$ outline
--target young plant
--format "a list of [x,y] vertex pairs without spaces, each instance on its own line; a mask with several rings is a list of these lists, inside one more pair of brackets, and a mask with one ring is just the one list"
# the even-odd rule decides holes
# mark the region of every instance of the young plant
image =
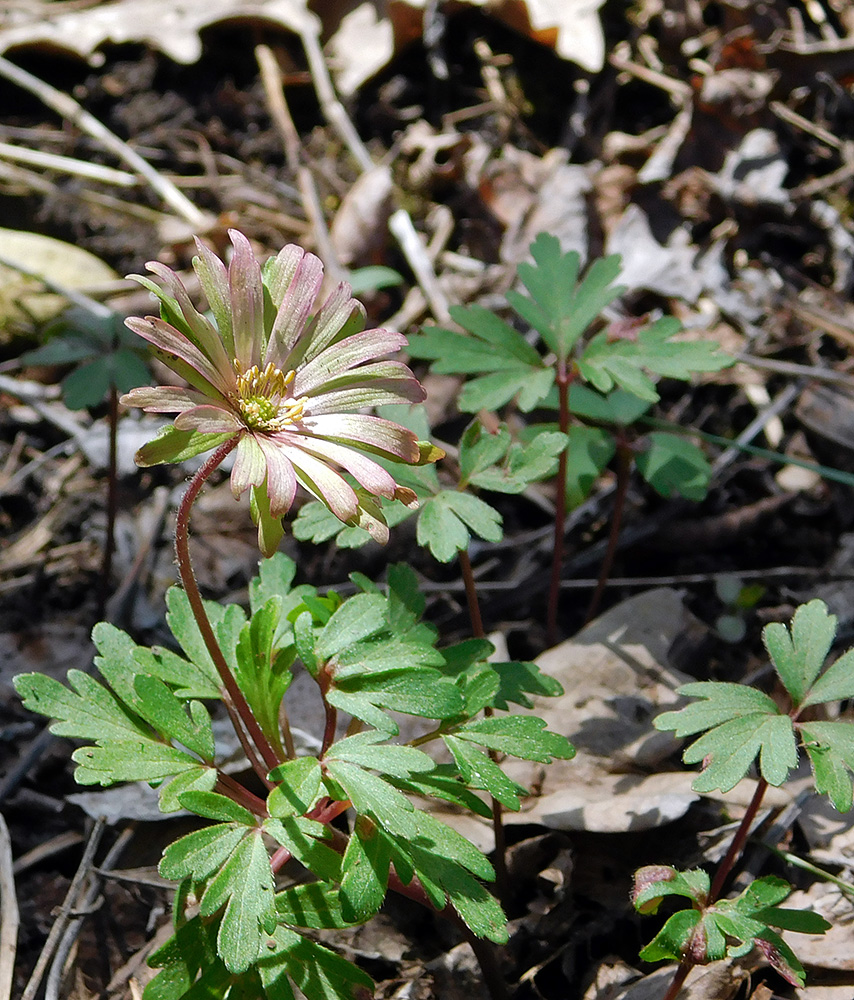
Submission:
[[602,312],[627,290],[616,283],[621,263],[618,254],[594,261],[580,281],[580,256],[575,252],[563,253],[556,237],[541,233],[530,247],[534,263],[519,264],[518,275],[527,292],[511,291],[506,296],[518,319],[539,340],[540,348],[498,315],[480,306],[452,307],[451,316],[466,333],[433,327],[412,339],[409,350],[414,357],[431,359],[433,372],[476,376],[462,386],[459,408],[467,412],[498,409],[513,400],[523,413],[545,405],[558,409],[558,431],[569,435],[569,445],[560,454],[553,554],[548,609],[548,630],[551,641],[556,638],[558,599],[562,563],[569,458],[573,451],[571,386],[581,381],[603,397],[616,388],[649,405],[659,398],[651,375],[687,380],[695,373],[715,371],[732,364],[732,359],[717,350],[717,345],[709,342],[673,340],[680,329],[679,321],[667,315],[656,320],[620,320],[587,337],[588,332],[601,320]]
[[692,908],[675,913],[640,955],[647,960],[674,959],[681,963],[665,1000],[673,1000],[691,968],[723,956],[745,954],[755,945],[771,965],[793,985],[803,986],[804,969],[776,931],[786,929],[820,934],[830,926],[817,914],[777,908],[792,890],[781,878],[759,878],[734,900],[720,898],[727,879],[741,852],[768,785],[782,786],[804,750],[811,765],[816,791],[827,795],[839,811],[851,810],[854,763],[854,722],[816,718],[816,707],[854,697],[854,649],[825,668],[825,662],[835,636],[837,620],[818,599],[797,608],[789,629],[781,623],[769,624],[763,631],[763,639],[786,699],[782,705],[754,687],[724,682],[695,682],[682,686],[678,693],[699,699],[678,711],[665,712],[655,720],[656,729],[673,732],[680,737],[702,734],[683,753],[684,762],[704,765],[692,786],[697,792],[729,791],[746,775],[758,757],[759,776],[753,799],[712,882],[703,871],[679,872],[668,866],[653,866],[637,872],[633,901],[641,912],[654,912],[664,895],[680,895],[690,899]]
[[[375,497],[412,504],[415,496],[378,463],[394,461],[401,470],[435,458],[440,452],[394,421],[361,413],[364,406],[419,401],[424,392],[404,364],[376,359],[402,346],[403,337],[387,330],[362,331],[363,312],[343,284],[317,309],[315,302],[323,274],[318,259],[290,246],[260,269],[244,236],[231,232],[234,253],[228,268],[202,245],[194,262],[217,325],[196,310],[175,273],[159,264],[148,265],[166,287],[139,278],[160,298],[161,316],[127,321],[189,385],[134,389],[123,401],[179,416],[137,455],[141,464],[175,461],[213,450],[192,479],[177,514],[176,547],[182,587],[169,590],[167,622],[180,650],[138,646],[125,632],[103,622],[93,631],[101,682],[81,671],[69,670],[67,686],[40,674],[20,675],[15,683],[28,707],[54,719],[54,732],[87,742],[73,754],[81,784],[145,781],[159,787],[162,811],[189,810],[209,823],[166,847],[159,870],[179,883],[174,906],[174,935],[150,960],[161,971],[146,988],[145,1000],[208,998],[292,1000],[295,988],[314,1000],[349,1000],[371,996],[372,982],[364,972],[313,939],[312,931],[362,924],[377,912],[389,890],[404,894],[454,921],[476,950],[493,997],[501,997],[504,984],[483,943],[507,940],[504,912],[482,883],[495,877],[491,864],[469,841],[409,798],[440,799],[488,817],[484,794],[515,810],[526,791],[507,777],[490,753],[544,762],[574,756],[572,745],[532,715],[481,716],[485,711],[531,705],[528,694],[560,691],[530,663],[489,663],[494,647],[482,638],[442,648],[434,628],[420,620],[426,604],[410,568],[391,567],[386,592],[354,573],[357,594],[348,598],[293,584],[297,566],[275,550],[298,484],[347,524],[384,539],[388,529]],[[250,586],[250,609],[202,601],[189,559],[188,526],[192,502],[229,453],[236,455],[230,481],[236,497],[249,490],[261,551],[269,557]],[[299,749],[287,715],[288,691],[298,661],[314,680],[325,720],[311,753]],[[221,768],[208,705],[222,700],[255,775],[244,783]],[[451,761],[440,764],[422,748],[442,743]],[[283,882],[282,869],[292,860],[303,874]],[[400,734],[401,715],[416,720],[415,733]]]

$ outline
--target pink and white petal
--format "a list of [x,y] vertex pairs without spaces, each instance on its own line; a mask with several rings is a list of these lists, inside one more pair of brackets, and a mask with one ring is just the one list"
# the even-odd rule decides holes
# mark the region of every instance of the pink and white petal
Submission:
[[251,486],[260,487],[264,482],[267,472],[267,462],[263,451],[253,434],[246,434],[239,440],[235,453],[235,458],[230,478],[230,483],[233,495],[237,498],[247,489]]
[[233,247],[233,255],[229,265],[228,274],[235,356],[245,370],[261,362],[261,347],[263,340],[263,297],[261,271],[248,239],[237,230],[231,229],[229,234]]
[[300,423],[300,429],[318,437],[368,446],[406,462],[417,462],[419,455],[416,434],[389,420],[366,414],[348,414],[338,413],[306,417]]
[[328,297],[316,316],[305,342],[300,347],[299,362],[309,362],[332,344],[362,331],[366,314],[363,305],[352,297],[352,289],[348,283],[342,281]]
[[313,416],[324,414],[344,413],[387,404],[404,404],[421,402],[425,398],[422,387],[414,379],[410,380],[381,380],[364,387],[355,387],[321,394],[310,398],[306,407],[306,412]]
[[[202,352],[177,329],[155,317],[138,318],[132,317],[124,321],[127,327],[166,354],[182,360],[199,374],[208,383],[217,389],[220,394],[227,394],[231,386],[227,371],[225,377]],[[204,391],[204,387],[194,382],[195,387]]]
[[378,464],[364,454],[333,441],[307,438],[300,435],[294,445],[300,449],[321,459],[332,461],[347,471],[366,489],[374,495],[393,499],[397,486],[393,477]]
[[348,522],[354,518],[359,508],[358,498],[354,490],[339,474],[322,461],[302,449],[279,443],[279,447],[284,448],[286,456],[292,461],[298,479],[307,490],[323,502],[341,521]]
[[213,405],[201,405],[182,412],[175,418],[174,425],[178,430],[194,430],[204,433],[236,433],[245,430],[245,426],[232,411]]
[[306,253],[298,265],[291,281],[281,300],[268,342],[265,363],[272,361],[276,366],[283,370],[287,367],[293,368],[295,363],[290,363],[290,356],[295,346],[305,332],[307,322],[314,307],[323,280],[323,264],[314,254]]
[[221,260],[197,238],[195,240],[198,256],[193,259],[192,263],[207,297],[208,303],[214,315],[219,333],[228,356],[234,356],[234,346],[232,316],[227,269]]
[[303,248],[295,244],[290,244],[281,249],[277,256],[268,260],[263,269],[265,283],[274,306],[278,310],[286,292],[292,281],[298,266],[306,252]]
[[295,495],[297,483],[296,476],[292,462],[275,440],[259,434],[258,443],[265,456],[267,475],[267,491],[271,516],[278,519],[286,514],[292,505]]
[[170,268],[156,261],[146,263],[147,269],[158,276],[177,303],[187,324],[192,331],[197,345],[210,359],[217,368],[224,370],[230,368],[230,361],[217,330],[206,316],[198,312],[190,299],[186,289],[176,273]]
[[[304,392],[300,391],[299,376],[294,380],[297,384],[293,393],[298,396],[307,395],[313,400],[324,394],[340,390],[353,391],[363,388],[373,388],[379,385],[390,390],[396,385],[402,398],[412,402],[419,402],[426,398],[425,391],[406,365],[399,362],[382,361],[363,365],[352,370],[329,378],[326,382],[313,391]],[[354,409],[349,406],[345,409]]]
[[351,336],[332,345],[302,367],[297,374],[294,385],[294,393],[298,396],[308,393],[327,382],[331,378],[345,373],[356,366],[387,354],[396,352],[408,342],[402,334],[393,331],[373,330]]
[[143,408],[147,412],[180,412],[193,407],[210,403],[210,398],[202,393],[192,389],[169,386],[143,387],[135,388],[120,398],[120,404],[127,406],[134,406]]

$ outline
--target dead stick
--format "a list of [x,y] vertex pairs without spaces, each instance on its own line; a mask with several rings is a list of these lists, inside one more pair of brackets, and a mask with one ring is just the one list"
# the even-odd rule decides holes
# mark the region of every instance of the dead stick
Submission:
[[10,1000],[13,986],[18,931],[20,920],[16,896],[11,845],[8,828],[1,813],[0,815],[0,1000]]

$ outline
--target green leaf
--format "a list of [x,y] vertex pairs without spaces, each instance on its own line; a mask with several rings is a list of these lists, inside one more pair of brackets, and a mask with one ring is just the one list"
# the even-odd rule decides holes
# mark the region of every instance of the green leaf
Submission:
[[196,771],[199,763],[197,759],[178,749],[155,741],[131,740],[122,741],[111,739],[102,746],[84,747],[73,752],[72,758],[79,766],[75,773],[75,779],[78,783],[107,785],[124,781],[158,781],[188,770]]
[[645,401],[652,403],[658,401],[658,394],[652,381],[645,372],[687,381],[693,373],[717,371],[734,363],[734,359],[718,351],[718,343],[710,341],[675,341],[671,339],[680,331],[680,322],[673,317],[665,316],[638,332],[635,339],[620,338],[612,339],[608,331],[604,331],[591,339],[577,362],[580,374],[601,392],[608,392],[616,385]]
[[315,757],[300,757],[281,764],[270,773],[269,779],[279,783],[270,793],[267,803],[271,816],[281,818],[292,815],[303,815],[309,811],[315,803],[321,788],[321,765]]
[[258,970],[268,1000],[292,1000],[294,994],[287,982],[291,981],[309,1000],[369,1000],[374,991],[374,985],[369,976],[356,966],[324,947],[280,925],[271,936],[272,945],[258,961]]
[[459,442],[460,485],[465,488],[474,476],[500,461],[506,454],[511,442],[510,435],[505,425],[501,425],[494,433],[487,431],[479,421],[474,421],[466,428]]
[[[274,748],[284,755],[280,736],[279,719],[281,704],[293,677],[290,668],[296,656],[296,648],[291,644],[286,649],[278,649],[275,645],[282,618],[282,598],[275,594],[252,614],[251,620],[243,625],[236,646],[236,664],[235,677],[263,733]],[[289,622],[287,632],[293,632]]]
[[639,952],[639,956],[643,961],[652,962],[664,960],[680,960],[684,950],[688,947],[697,924],[702,920],[702,915],[697,911],[688,909],[679,911],[671,916],[652,941]]
[[[217,689],[221,689],[221,681],[200,632],[185,592],[177,586],[169,589],[166,594],[167,613],[166,620],[171,632],[177,640],[188,659],[195,664]],[[215,629],[224,616],[226,610],[219,604],[212,602],[205,602],[205,609]]]
[[521,807],[519,794],[527,794],[527,790],[521,787],[504,774],[500,767],[484,753],[465,741],[454,736],[445,734],[443,741],[452,754],[463,779],[469,787],[485,791],[507,808],[517,812]]
[[619,389],[613,391],[607,395],[603,395],[577,380],[569,388],[569,406],[572,414],[583,420],[597,423],[627,427],[634,423],[650,409],[650,403],[632,394]]
[[763,640],[780,678],[792,698],[795,706],[799,706],[821,670],[835,636],[837,620],[835,616],[828,613],[826,604],[819,600],[813,600],[797,609],[792,619],[790,632],[782,623],[771,623],[763,629]]
[[827,794],[834,805],[841,812],[846,812],[852,808],[852,781],[851,774],[854,770],[854,726],[851,722],[835,721],[819,721],[799,724],[801,739],[812,766],[817,792]]
[[354,296],[359,296],[365,293],[389,287],[393,287],[403,284],[404,280],[402,275],[394,269],[380,265],[372,265],[350,270],[347,276]]
[[176,840],[165,849],[159,867],[159,872],[163,877],[178,880],[191,879],[195,882],[200,882],[218,871],[247,833],[245,826],[223,823],[197,830]]
[[473,413],[482,410],[496,410],[515,397],[519,410],[525,414],[543,403],[554,384],[555,374],[552,368],[529,369],[525,368],[518,368],[508,371],[485,375],[465,383],[457,400],[458,407],[462,412]]
[[693,903],[703,906],[707,902],[711,884],[708,874],[700,869],[681,871],[667,865],[649,865],[636,870],[634,878],[634,885],[631,897],[634,908],[640,913],[656,913],[662,900],[668,896],[680,896],[690,899]]
[[183,807],[202,817],[223,822],[232,822],[251,827],[256,825],[256,818],[251,812],[227,797],[210,791],[190,790],[182,794],[180,801]]
[[138,646],[133,651],[133,657],[142,673],[159,678],[175,690],[175,696],[182,700],[193,698],[216,699],[220,698],[219,678],[214,673],[212,677],[209,670],[180,656],[169,650],[158,647],[147,648]]
[[663,713],[654,720],[655,728],[662,731],[672,730],[677,737],[684,737],[713,727],[730,720],[752,715],[780,715],[779,709],[772,699],[756,689],[740,684],[720,682],[692,682],[677,689],[678,694],[703,699],[679,710]]
[[409,668],[378,674],[365,674],[336,681],[326,696],[329,703],[384,732],[395,734],[398,730],[396,724],[382,713],[376,711],[372,705],[404,714],[434,719],[452,718],[463,710],[462,694],[454,684],[444,679],[438,670]]
[[291,926],[315,929],[340,929],[364,921],[346,919],[343,914],[341,897],[338,888],[321,882],[309,882],[297,885],[278,893],[275,898],[277,915],[280,922]]
[[[197,987],[196,998],[203,997],[207,1000],[224,996],[232,976],[216,956],[215,943],[216,926],[205,926],[197,916],[177,928],[175,934],[149,957],[149,966],[163,970],[145,987],[144,1000],[181,1000],[188,996],[194,1000],[190,991],[195,981]],[[203,969],[202,979],[197,982],[197,978]]]
[[434,503],[444,496],[446,504],[450,509],[471,531],[490,542],[499,542],[503,536],[501,525],[501,517],[496,510],[480,499],[470,494],[451,491],[447,491],[434,498]]
[[701,449],[679,435],[662,432],[653,432],[647,436],[648,448],[635,454],[635,462],[642,476],[659,494],[667,499],[677,495],[696,502],[705,499],[712,473],[712,469]]
[[387,733],[367,731],[340,740],[332,745],[327,752],[326,760],[337,759],[399,777],[406,777],[413,773],[430,771],[435,768],[435,761],[425,753],[413,747],[387,744]]
[[704,769],[691,785],[696,791],[707,792],[716,789],[726,792],[735,786],[746,774],[758,754],[761,774],[771,785],[780,786],[798,760],[797,746],[791,720],[787,715],[765,715],[755,714],[733,719],[712,729],[685,750],[682,758],[689,764],[705,761]]
[[511,445],[502,466],[486,468],[471,475],[471,483],[480,488],[508,494],[520,493],[532,483],[550,477],[555,473],[560,453],[565,449],[569,440],[568,436],[558,432],[543,431],[527,444],[515,443]]
[[359,641],[373,635],[384,628],[386,624],[386,600],[382,595],[366,594],[358,594],[348,600],[336,610],[323,630],[315,646],[315,655],[322,660],[327,660]]
[[357,813],[369,816],[382,826],[393,832],[401,828],[402,816],[415,810],[409,800],[388,782],[356,765],[343,761],[331,760],[327,762],[327,771],[344,790]]
[[360,923],[367,920],[378,911],[384,901],[387,889],[392,850],[389,840],[367,816],[359,815],[356,820],[343,860],[343,876],[340,893],[341,917]]
[[566,361],[575,343],[606,306],[625,291],[625,287],[612,284],[621,270],[621,258],[617,255],[595,260],[582,281],[577,283],[580,260],[578,252],[562,253],[559,240],[553,235],[540,233],[529,248],[536,264],[522,263],[518,269],[519,276],[530,293],[530,298],[512,291],[506,296],[515,310],[536,329],[562,362]]
[[217,952],[231,973],[244,973],[258,958],[262,927],[270,934],[276,925],[273,878],[268,854],[261,835],[258,831],[244,836],[215,876],[210,880],[200,901],[200,916],[209,917],[225,906],[217,938]]
[[554,758],[571,759],[576,754],[573,746],[564,736],[547,730],[544,720],[531,716],[495,716],[476,721],[457,728],[453,732],[454,737],[472,742],[496,751],[525,759],[548,763]]
[[854,698],[854,650],[849,650],[835,661],[811,686],[809,692],[800,704],[802,708],[810,705]]
[[527,708],[533,708],[534,704],[527,695],[554,697],[563,694],[563,688],[558,681],[542,672],[536,663],[527,661],[514,661],[510,662],[491,662],[490,667],[499,675],[500,683],[492,703],[493,707],[503,711],[509,710],[509,702]]
[[203,433],[193,430],[185,431],[179,430],[171,424],[161,427],[153,439],[141,447],[133,458],[138,466],[147,467],[170,463],[179,463],[195,457],[202,453],[213,449],[224,443],[233,435],[229,433]]
[[57,735],[83,739],[109,739],[124,740],[150,737],[151,729],[140,719],[126,708],[113,693],[83,671],[70,669],[67,676],[70,689],[54,679],[41,674],[26,674],[15,677],[13,682],[27,709],[57,720],[50,725],[50,730]]
[[443,492],[422,504],[417,523],[417,541],[420,546],[428,548],[433,556],[440,562],[449,562],[456,556],[457,552],[467,550],[470,538],[469,532],[465,525],[454,513],[447,502],[447,492]]
[[566,474],[566,495],[568,508],[573,509],[581,504],[587,497],[601,473],[607,466],[616,451],[615,439],[611,433],[603,428],[591,427],[576,423],[570,426],[568,433],[568,452]]
[[271,818],[264,821],[264,830],[276,840],[280,845],[288,850],[295,859],[317,877],[329,881],[341,881],[341,856],[322,840],[330,834],[323,824],[300,816],[287,815],[281,818]]
[[[94,360],[87,364],[82,364],[64,378],[61,383],[63,398],[69,409],[76,410],[91,408],[103,402],[113,386],[111,367],[106,357]],[[144,379],[148,380],[148,373],[146,369]]]
[[134,686],[143,704],[145,718],[163,735],[178,742],[197,755],[205,762],[212,763],[215,755],[215,743],[210,717],[202,704],[196,700],[189,704],[189,718],[181,702],[160,679],[142,674],[135,677]]
[[177,812],[184,808],[181,803],[180,798],[184,793],[193,790],[211,792],[215,786],[218,778],[216,768],[199,765],[181,772],[160,786],[158,801],[160,810],[164,813]]

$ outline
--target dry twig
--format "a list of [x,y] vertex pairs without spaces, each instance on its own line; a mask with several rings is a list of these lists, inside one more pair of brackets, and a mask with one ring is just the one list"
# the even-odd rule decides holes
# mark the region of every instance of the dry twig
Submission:
[[16,896],[11,845],[8,828],[2,814],[0,814],[0,1000],[10,1000],[13,988],[18,929],[20,920]]

